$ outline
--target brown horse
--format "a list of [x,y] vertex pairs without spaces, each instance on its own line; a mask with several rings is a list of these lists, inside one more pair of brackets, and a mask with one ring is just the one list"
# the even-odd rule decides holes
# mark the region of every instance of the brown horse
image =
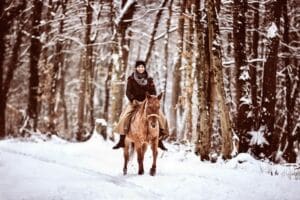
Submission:
[[145,100],[138,106],[136,111],[133,115],[131,121],[130,128],[125,140],[124,155],[124,163],[123,172],[125,176],[127,173],[127,166],[129,158],[129,148],[132,143],[137,153],[138,165],[139,167],[138,174],[141,175],[144,173],[144,169],[143,162],[145,153],[148,145],[150,144],[152,149],[153,161],[152,166],[150,170],[150,175],[154,176],[156,172],[156,163],[158,151],[159,127],[159,119],[160,101],[162,94],[156,96],[147,94]]

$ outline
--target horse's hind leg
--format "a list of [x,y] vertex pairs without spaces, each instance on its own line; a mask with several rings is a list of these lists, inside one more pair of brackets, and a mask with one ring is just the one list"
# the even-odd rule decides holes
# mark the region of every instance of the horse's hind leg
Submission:
[[123,174],[126,175],[127,173],[127,166],[129,158],[129,147],[128,143],[125,142],[124,150],[123,154],[124,152],[124,159]]
[[157,152],[158,145],[158,141],[157,139],[152,141],[151,146],[153,157],[153,161],[152,166],[150,170],[150,175],[153,176],[156,174],[156,165],[158,150]]
[[143,148],[142,147],[138,147],[140,148],[137,148],[137,152],[138,162],[139,167],[138,174],[140,175],[144,174],[144,168],[143,164],[144,156]]

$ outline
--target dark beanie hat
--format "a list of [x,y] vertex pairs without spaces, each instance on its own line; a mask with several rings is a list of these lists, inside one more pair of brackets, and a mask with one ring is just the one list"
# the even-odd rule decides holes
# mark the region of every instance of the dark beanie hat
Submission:
[[146,63],[144,61],[138,60],[137,62],[136,60],[135,68],[139,66],[139,65],[143,65],[146,69]]

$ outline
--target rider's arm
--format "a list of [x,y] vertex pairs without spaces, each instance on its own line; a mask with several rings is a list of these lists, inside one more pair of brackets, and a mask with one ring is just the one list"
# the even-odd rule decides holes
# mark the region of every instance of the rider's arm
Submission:
[[151,95],[156,95],[156,90],[155,85],[153,79],[154,78],[149,78],[148,81],[149,81],[148,86],[148,93]]
[[133,91],[132,84],[132,80],[129,78],[128,78],[126,90],[126,95],[130,102],[132,102],[134,100],[134,96],[132,92]]

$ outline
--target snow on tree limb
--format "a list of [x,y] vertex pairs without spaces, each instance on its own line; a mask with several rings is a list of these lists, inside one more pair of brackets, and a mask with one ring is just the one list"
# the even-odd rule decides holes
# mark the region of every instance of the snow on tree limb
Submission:
[[128,11],[131,6],[135,3],[136,3],[136,0],[128,0],[125,5],[122,9],[119,16],[116,18],[115,23],[118,27],[119,23],[123,20],[123,18]]

